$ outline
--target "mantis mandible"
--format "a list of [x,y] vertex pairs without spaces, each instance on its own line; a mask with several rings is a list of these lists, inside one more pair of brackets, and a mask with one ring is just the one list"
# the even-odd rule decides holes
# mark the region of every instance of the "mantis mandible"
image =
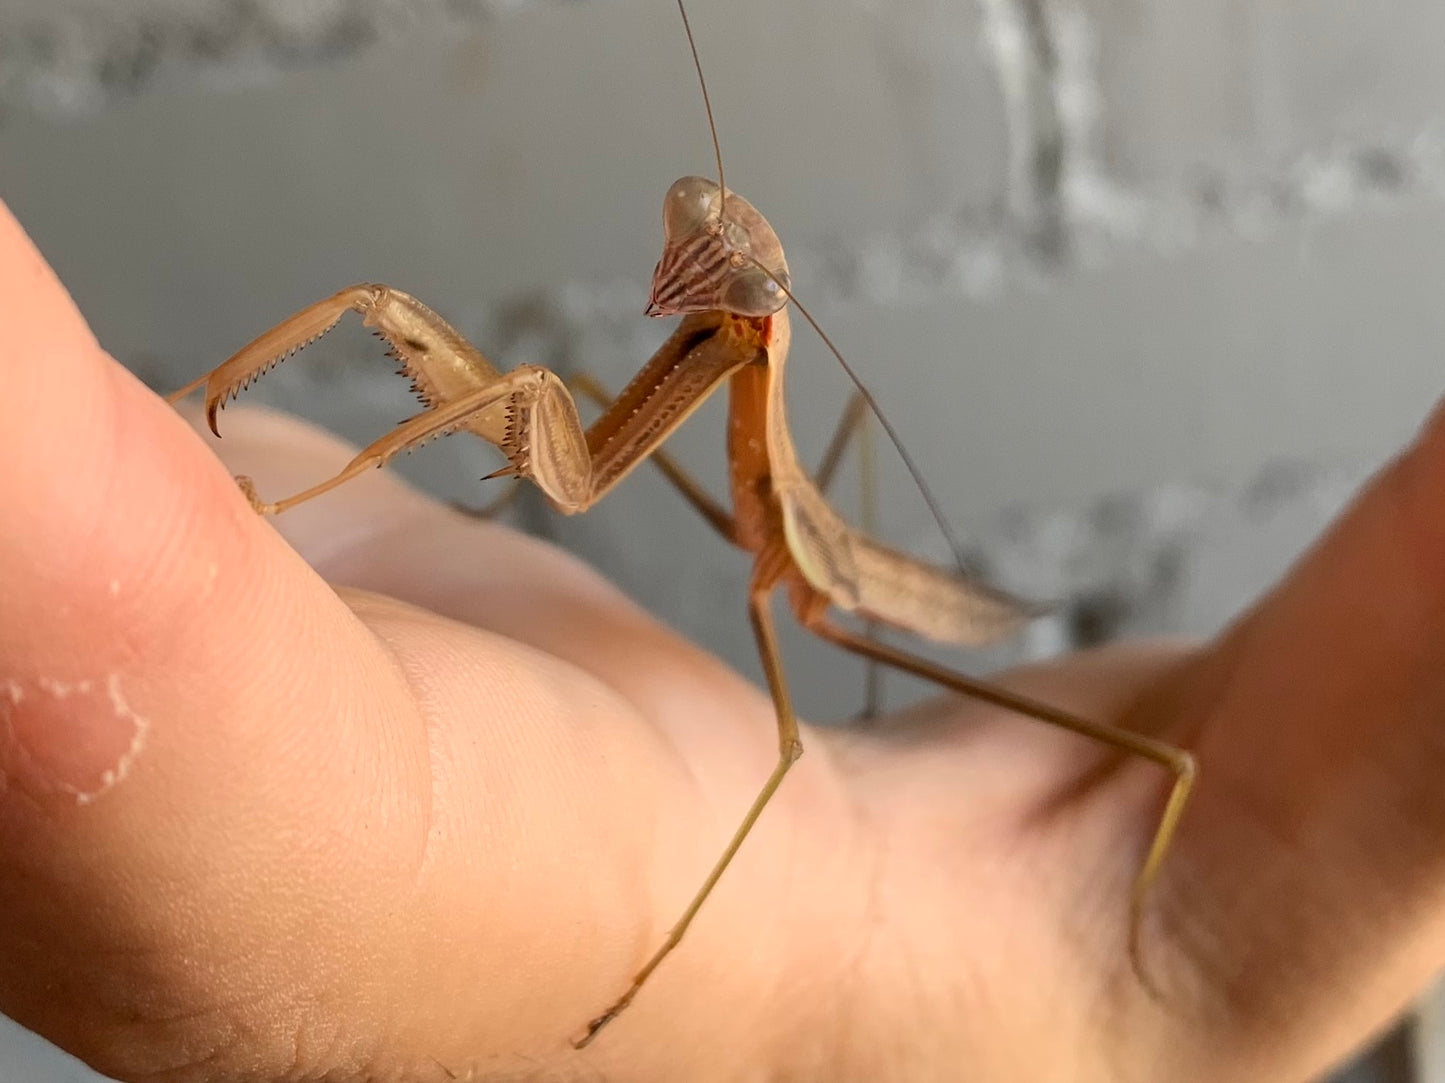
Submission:
[[[766,219],[746,200],[725,187],[712,111],[685,8],[678,0],[713,133],[719,180],[683,177],[669,188],[663,205],[664,247],[653,278],[647,315],[684,317],[678,328],[610,403],[591,380],[573,381],[578,390],[605,403],[599,418],[584,428],[569,385],[545,367],[526,364],[502,373],[440,316],[406,293],[381,284],[356,284],[302,310],[255,339],[214,370],[169,397],[173,403],[204,386],[206,417],[214,433],[219,409],[264,372],[333,328],[351,310],[387,343],[425,409],[359,452],[339,473],[303,491],[273,502],[262,501],[248,478],[236,479],[259,514],[277,515],[438,436],[464,430],[498,447],[508,464],[489,477],[529,478],[562,514],[585,513],[649,456],[721,536],[754,558],[746,605],[776,715],[779,757],[726,847],[665,939],[617,999],[588,1023],[573,1045],[584,1047],[629,1005],[662,961],[675,949],[803,749],[769,605],[775,592],[784,590],[797,621],[821,638],[861,657],[1155,762],[1173,775],[1172,787],[1133,888],[1129,950],[1139,973],[1138,932],[1143,899],[1168,849],[1194,781],[1192,754],[1163,741],[1085,719],[975,679],[848,629],[831,616],[833,609],[941,643],[978,647],[1005,638],[1036,614],[1029,606],[956,570],[937,567],[882,544],[845,523],[800,463],[787,426],[783,376],[790,343],[789,301],[814,323],[793,296],[782,246]],[[727,448],[731,510],[725,509],[657,449],[724,382],[730,395]]]

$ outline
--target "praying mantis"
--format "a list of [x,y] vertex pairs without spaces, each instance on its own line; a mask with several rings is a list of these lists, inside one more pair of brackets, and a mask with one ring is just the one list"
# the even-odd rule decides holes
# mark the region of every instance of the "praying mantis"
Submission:
[[[784,371],[791,339],[790,304],[817,326],[795,298],[782,245],[761,212],[725,185],[712,109],[685,6],[678,0],[713,135],[718,181],[686,176],[670,186],[663,203],[664,248],[653,277],[647,315],[683,317],[679,326],[619,394],[610,399],[587,377],[569,383],[547,368],[526,363],[503,373],[438,314],[414,297],[384,284],[356,284],[301,310],[246,345],[221,365],[168,397],[173,403],[204,387],[206,420],[218,436],[218,409],[267,370],[332,329],[349,310],[385,341],[423,405],[423,411],[365,447],[339,473],[293,495],[266,502],[247,478],[237,479],[257,513],[276,516],[439,436],[465,431],[499,448],[508,463],[490,476],[530,480],[562,514],[586,513],[647,458],[652,458],[685,498],[723,538],[753,557],[746,607],[777,720],[778,759],[720,856],[671,930],[616,999],[586,1025],[572,1043],[583,1048],[628,1007],[684,936],[803,749],[776,635],[772,599],[781,590],[802,627],[845,651],[1152,761],[1174,778],[1132,893],[1130,949],[1136,964],[1140,909],[1188,801],[1196,772],[1192,754],[1160,740],[1097,723],[953,671],[921,656],[852,631],[833,616],[834,610],[940,643],[978,647],[1006,638],[1037,613],[1030,606],[958,570],[938,567],[884,545],[846,523],[799,461],[786,419]],[[711,394],[728,387],[727,459],[731,509],[720,504],[658,449]],[[584,427],[572,391],[603,402],[602,415]]]

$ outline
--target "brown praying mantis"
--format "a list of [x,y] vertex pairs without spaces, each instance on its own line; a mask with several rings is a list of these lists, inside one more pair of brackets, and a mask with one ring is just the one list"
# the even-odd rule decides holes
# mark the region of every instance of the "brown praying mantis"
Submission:
[[[1173,784],[1132,891],[1130,950],[1140,974],[1137,939],[1142,901],[1169,847],[1196,773],[1191,753],[1159,740],[1085,719],[975,679],[848,629],[832,616],[834,610],[941,643],[974,647],[995,642],[1018,630],[1036,611],[960,571],[937,567],[884,545],[845,523],[798,460],[787,422],[783,379],[790,341],[789,302],[818,328],[793,295],[783,248],[768,222],[748,201],[725,187],[716,128],[686,10],[678,0],[713,135],[719,181],[687,176],[671,185],[663,202],[664,248],[653,277],[648,315],[683,317],[679,326],[618,396],[609,401],[589,379],[572,386],[605,404],[600,417],[584,428],[569,385],[545,367],[525,364],[503,373],[422,301],[383,284],[358,284],[303,309],[248,344],[214,370],[169,397],[174,403],[204,385],[206,416],[214,433],[219,409],[265,371],[333,328],[351,310],[387,343],[425,409],[361,450],[338,474],[275,503],[261,500],[248,478],[237,478],[258,513],[277,515],[438,436],[464,431],[492,443],[508,463],[489,477],[529,478],[562,514],[585,513],[649,456],[718,533],[754,559],[746,605],[778,722],[778,759],[730,840],[675,925],[618,998],[588,1024],[574,1045],[585,1046],[629,1005],[662,961],[675,949],[803,749],[774,629],[771,599],[781,589],[802,626],[848,652],[1155,762],[1173,775]],[[725,382],[730,395],[727,452],[731,510],[726,509],[658,450],[665,439]]]

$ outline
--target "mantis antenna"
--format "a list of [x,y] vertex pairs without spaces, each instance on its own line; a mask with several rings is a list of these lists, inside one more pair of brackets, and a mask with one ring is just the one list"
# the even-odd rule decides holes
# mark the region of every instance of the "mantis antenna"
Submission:
[[677,5],[683,24],[700,87],[713,147],[718,175],[719,195],[718,199],[719,223],[725,220],[726,198],[727,191],[725,183],[720,145],[713,111],[694,36],[692,32],[684,0],[677,0]]
[[[789,286],[754,257],[746,256],[748,260],[768,277],[798,310],[842,368],[884,430],[906,467],[950,549],[956,566],[961,574],[970,575],[972,571],[956,533],[942,512],[941,507],[897,431],[882,410],[875,397],[817,321],[791,290]],[[720,143],[709,93],[684,0],[676,0],[699,83],[713,147],[718,175],[719,196],[718,201],[719,229],[725,218],[727,188],[724,181]]]

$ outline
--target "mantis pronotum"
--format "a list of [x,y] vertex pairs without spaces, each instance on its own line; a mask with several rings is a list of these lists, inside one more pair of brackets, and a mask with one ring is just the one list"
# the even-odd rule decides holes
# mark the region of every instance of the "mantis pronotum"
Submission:
[[[1191,789],[1195,767],[1189,753],[1160,741],[1086,720],[967,677],[910,653],[857,634],[834,621],[833,608],[936,641],[968,646],[990,643],[1016,631],[1031,615],[1029,607],[957,571],[936,567],[889,548],[847,526],[800,464],[789,433],[784,404],[784,368],[790,341],[789,302],[796,304],[781,244],[761,213],[723,185],[720,151],[717,182],[690,176],[673,183],[664,200],[665,245],[653,279],[648,315],[684,317],[677,329],[592,425],[584,428],[568,384],[548,369],[528,364],[503,374],[435,312],[405,293],[380,284],[356,284],[297,313],[251,342],[219,367],[170,397],[172,402],[205,385],[207,417],[214,432],[218,408],[275,363],[324,334],[350,309],[387,342],[426,409],[365,448],[337,475],[276,502],[262,501],[246,478],[238,479],[258,513],[279,514],[439,435],[467,431],[500,448],[509,464],[491,476],[528,478],[565,514],[584,513],[651,455],[684,496],[725,539],[754,556],[747,606],[778,722],[778,760],[726,847],[667,937],[616,1000],[592,1020],[573,1044],[586,1045],[630,1004],[655,969],[678,944],[803,748],[775,635],[770,600],[783,587],[801,625],[846,651],[1153,761],[1174,774],[1173,786],[1134,887],[1131,940],[1136,966],[1139,906],[1160,865]],[[732,509],[723,508],[657,450],[666,437],[724,382],[729,388],[728,462]],[[595,398],[599,391],[587,381],[573,386]]]

